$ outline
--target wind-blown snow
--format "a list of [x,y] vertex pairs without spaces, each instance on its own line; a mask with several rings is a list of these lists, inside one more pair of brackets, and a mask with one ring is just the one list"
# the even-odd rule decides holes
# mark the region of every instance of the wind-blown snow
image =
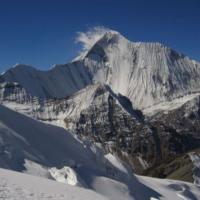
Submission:
[[77,37],[76,35],[75,41],[76,43],[80,43],[82,45],[82,49],[79,56],[76,58],[74,59],[77,60],[83,58],[86,54],[92,47],[97,41],[105,35],[105,33],[110,32],[117,32],[102,26],[98,26],[96,27],[90,28],[88,31],[84,32],[77,32]]
[[36,177],[24,174],[3,169],[0,169],[0,198],[6,200],[20,200],[24,199],[29,200],[46,200],[50,199],[55,200],[81,200],[85,199],[90,200],[104,200],[108,199],[119,200],[159,200],[170,200],[168,199],[179,200],[183,199],[186,200],[196,200],[200,199],[200,189],[191,184],[178,181],[156,179],[152,178],[136,176],[140,183],[135,182],[133,186],[135,192],[132,197],[129,194],[129,188],[124,184],[104,177],[100,177],[94,180],[94,188],[98,188],[99,193],[103,193],[103,195],[98,194],[98,192],[75,186],[72,186],[45,179],[40,177]]

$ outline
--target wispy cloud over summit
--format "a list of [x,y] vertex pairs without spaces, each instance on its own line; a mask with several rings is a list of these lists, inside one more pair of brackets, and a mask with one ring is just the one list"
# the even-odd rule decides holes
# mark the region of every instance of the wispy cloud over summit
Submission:
[[83,57],[88,50],[106,33],[112,31],[112,30],[103,26],[97,26],[92,28],[91,28],[85,32],[77,32],[77,34],[75,40],[76,43],[80,43],[82,46],[79,56],[75,59]]

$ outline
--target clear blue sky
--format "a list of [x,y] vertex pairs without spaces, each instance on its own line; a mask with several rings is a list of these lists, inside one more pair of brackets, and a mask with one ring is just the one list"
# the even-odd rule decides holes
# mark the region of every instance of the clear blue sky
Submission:
[[74,43],[74,39],[77,31],[86,31],[88,28],[96,26],[104,26],[116,30],[120,32],[129,39],[133,41],[157,41],[165,44],[197,60],[200,60],[200,0],[0,0],[0,72],[4,71],[16,63],[20,63],[29,64],[42,69],[46,69],[50,68],[52,64],[58,63],[66,63],[76,56],[80,49],[80,45]]

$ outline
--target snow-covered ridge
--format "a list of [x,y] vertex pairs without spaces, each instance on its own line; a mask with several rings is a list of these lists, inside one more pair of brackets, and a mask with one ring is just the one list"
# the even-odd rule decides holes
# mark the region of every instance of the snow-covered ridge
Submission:
[[0,80],[8,82],[16,82],[20,84],[27,92],[33,96],[45,98],[51,97],[55,97],[59,98],[68,96],[79,90],[83,88],[90,83],[90,78],[88,73],[85,68],[82,64],[78,62],[74,62],[67,65],[57,65],[48,71],[44,71],[38,70],[32,67],[24,65],[17,65],[6,72],[0,76]]

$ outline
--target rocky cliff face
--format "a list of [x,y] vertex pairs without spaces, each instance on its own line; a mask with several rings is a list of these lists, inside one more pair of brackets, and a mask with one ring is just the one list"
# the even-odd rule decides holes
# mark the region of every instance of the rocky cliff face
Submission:
[[[187,109],[187,103],[181,108],[166,115],[164,113],[154,118],[146,120],[145,119],[141,112],[132,108],[130,100],[125,97],[112,95],[114,93],[108,93],[104,88],[98,88],[95,93],[95,97],[89,107],[82,110],[74,122],[75,126],[72,128],[76,134],[82,136],[86,136],[92,139],[93,141],[102,143],[106,150],[113,153],[117,153],[119,157],[127,161],[137,173],[142,173],[147,169],[166,161],[170,158],[174,158],[178,155],[185,153],[200,146],[199,127],[199,119],[194,117],[195,118],[190,119],[197,108],[189,109],[192,114],[189,114],[190,117],[186,119],[187,123],[179,116],[185,116],[179,110]],[[66,116],[65,120],[67,123],[68,119]],[[179,124],[181,120],[183,125]]]

